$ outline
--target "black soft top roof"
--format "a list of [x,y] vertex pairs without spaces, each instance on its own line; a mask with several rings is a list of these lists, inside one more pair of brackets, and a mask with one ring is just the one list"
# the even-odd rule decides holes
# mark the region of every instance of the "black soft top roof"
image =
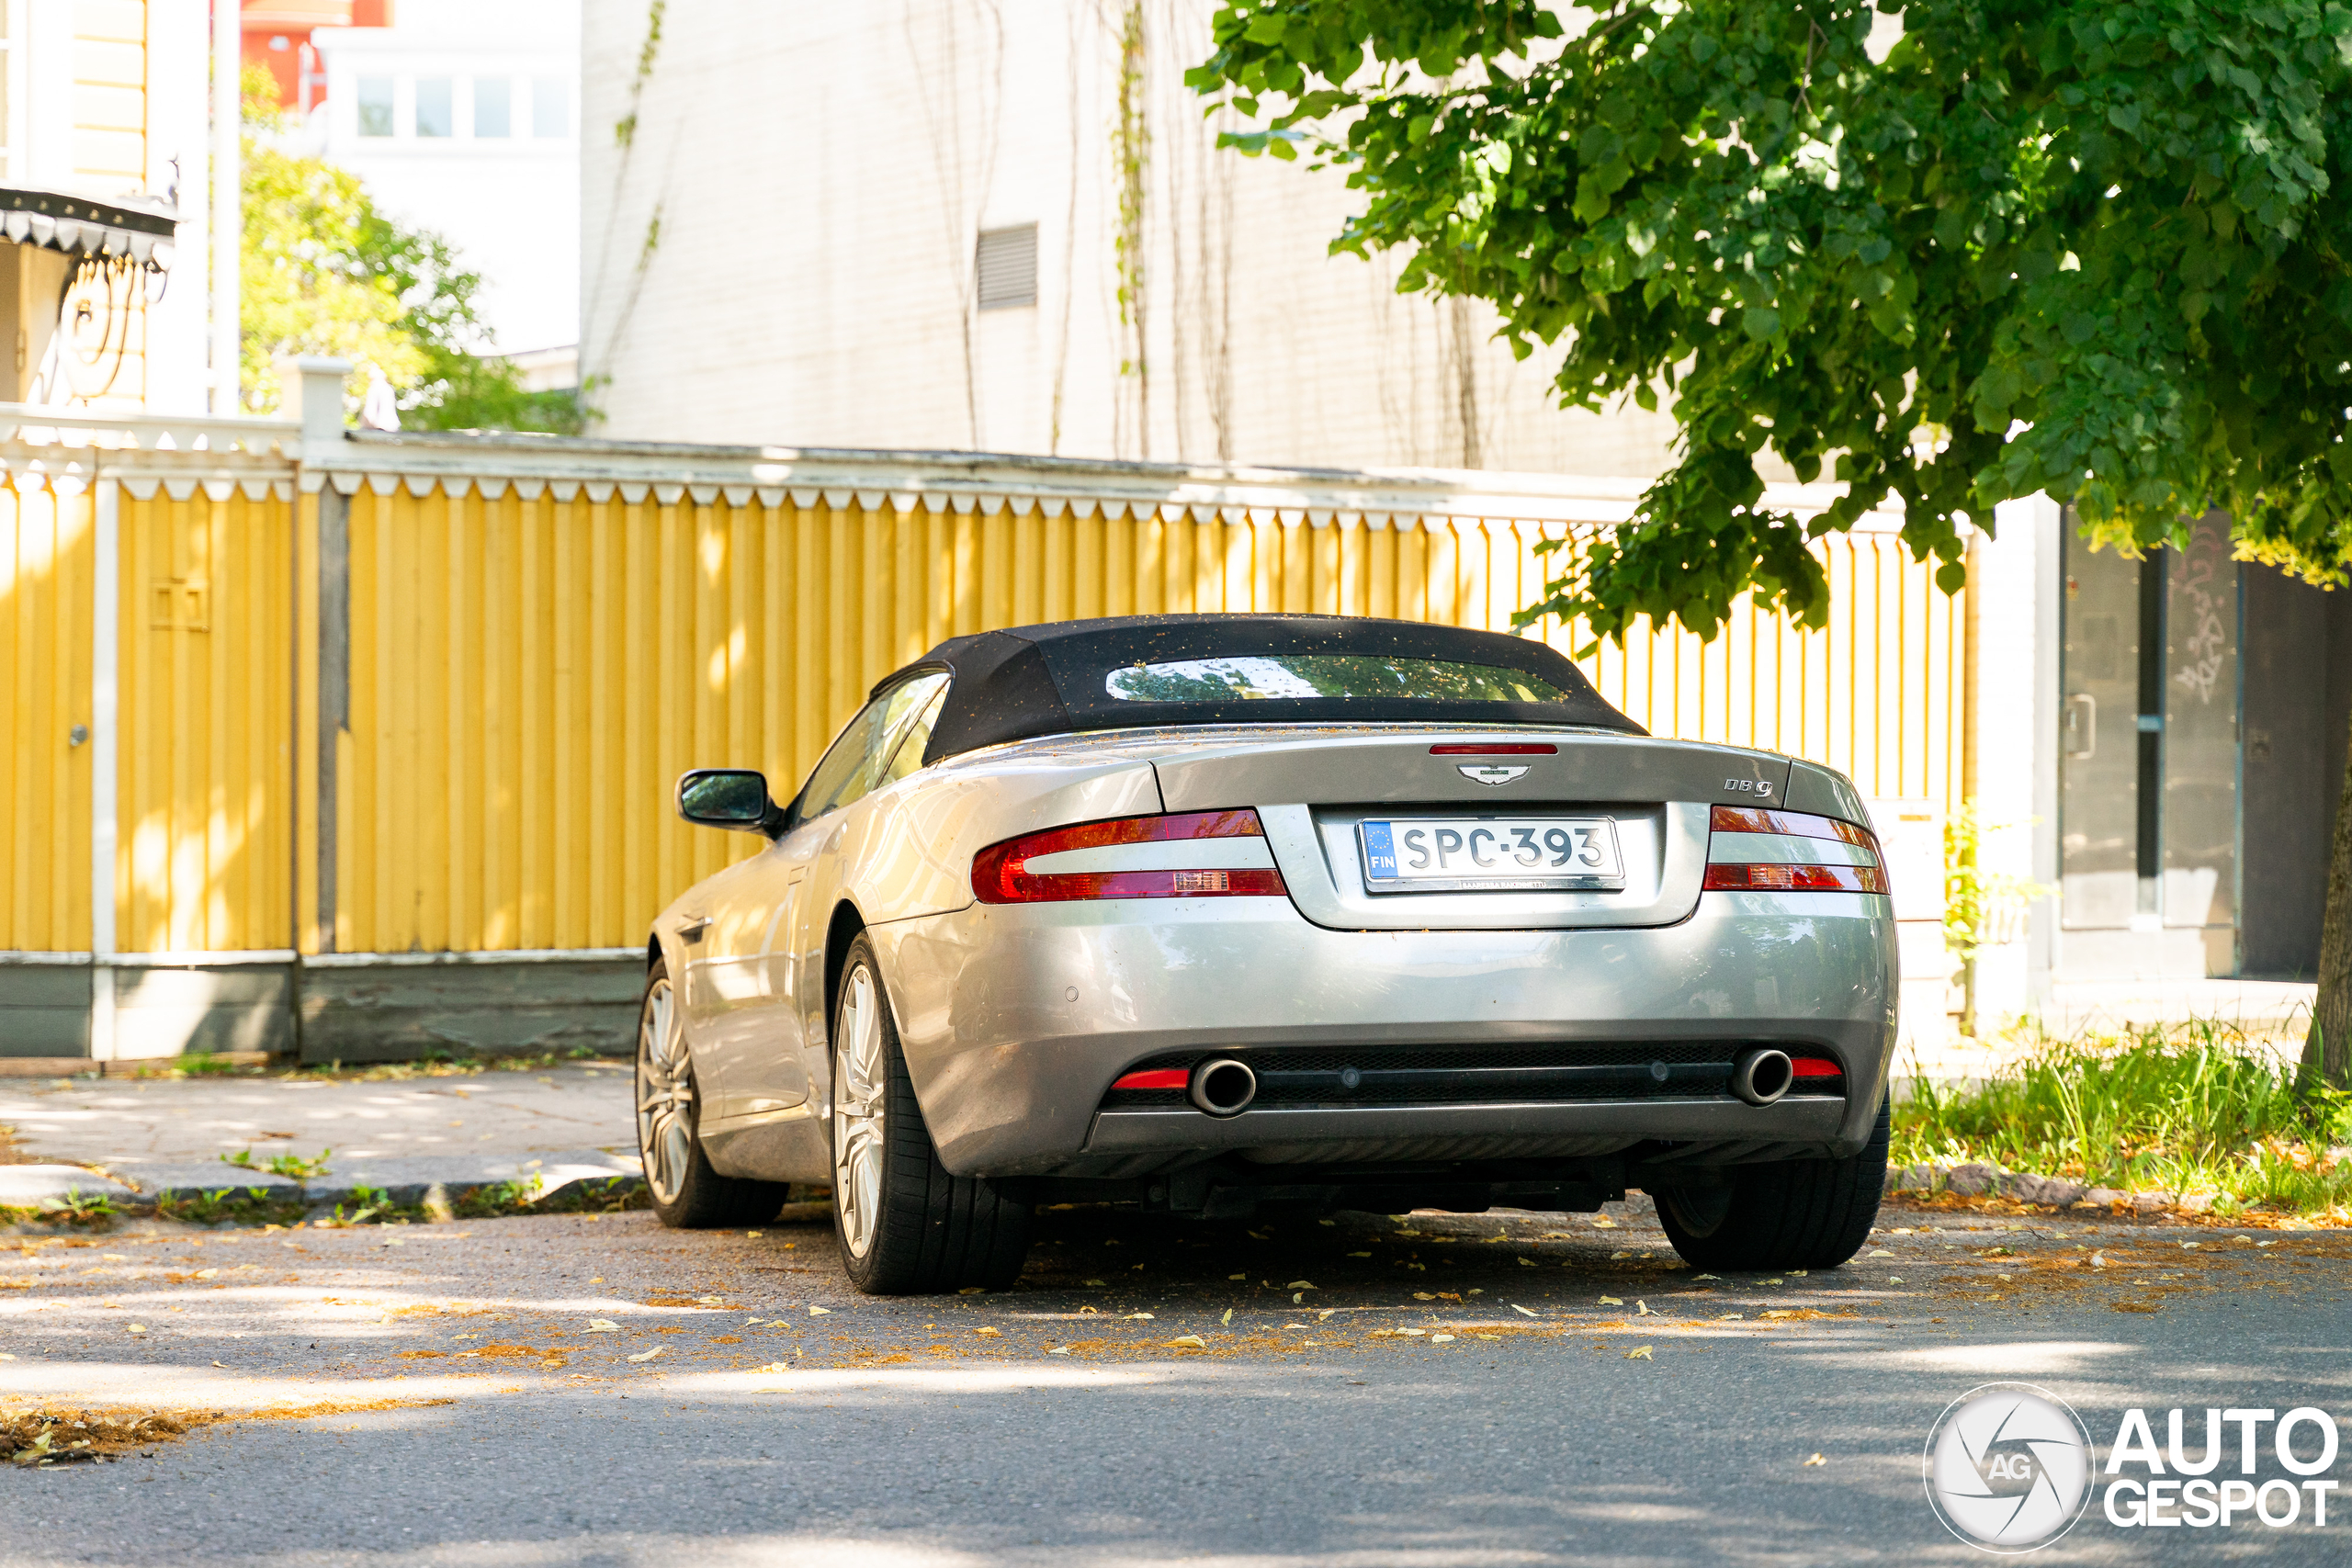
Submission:
[[[1151,615],[1069,621],[998,630],[948,640],[874,687],[876,694],[914,673],[945,669],[956,676],[924,754],[926,763],[989,745],[1049,735],[1128,728],[1264,723],[1423,722],[1473,727],[1577,725],[1644,734],[1645,730],[1601,699],[1574,663],[1540,641],[1491,632],[1394,620],[1328,615],[1229,614]],[[1288,653],[1349,654],[1448,660],[1508,669],[1532,675],[1566,694],[1557,702],[1376,698],[1243,698],[1213,702],[1143,702],[1114,696],[1105,687],[1112,671],[1143,662]]]

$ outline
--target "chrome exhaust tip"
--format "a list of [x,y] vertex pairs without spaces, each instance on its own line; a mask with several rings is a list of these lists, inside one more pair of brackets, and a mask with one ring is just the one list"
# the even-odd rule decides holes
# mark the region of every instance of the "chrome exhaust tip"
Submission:
[[1770,1105],[1781,1098],[1792,1084],[1794,1074],[1792,1060],[1785,1052],[1773,1048],[1758,1048],[1742,1054],[1735,1062],[1730,1082],[1733,1094],[1745,1102],[1758,1106]]
[[1213,1116],[1230,1117],[1243,1111],[1253,1100],[1258,1086],[1255,1073],[1245,1062],[1231,1058],[1216,1058],[1201,1065],[1193,1070],[1189,1088],[1189,1099],[1197,1108]]

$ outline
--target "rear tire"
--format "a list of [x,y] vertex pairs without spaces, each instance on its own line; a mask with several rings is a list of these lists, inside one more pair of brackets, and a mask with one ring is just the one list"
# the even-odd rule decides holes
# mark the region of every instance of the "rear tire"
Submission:
[[867,1294],[930,1294],[968,1287],[1004,1290],[1018,1278],[1026,1257],[1033,1206],[1021,1182],[954,1176],[941,1163],[928,1134],[904,1061],[890,1006],[869,939],[860,934],[844,957],[835,1016],[831,1124],[835,1166],[833,1190],[837,1236],[845,1270],[857,1289]]
[[1751,1270],[1836,1268],[1856,1255],[1871,1233],[1883,1189],[1890,1134],[1890,1110],[1883,1101],[1871,1139],[1861,1151],[1845,1159],[1790,1161],[1729,1168],[1732,1185],[1720,1188],[1662,1188],[1653,1193],[1662,1226],[1677,1253],[1695,1267],[1707,1269]]
[[763,1224],[777,1214],[788,1191],[786,1184],[722,1176],[711,1166],[699,1136],[699,1101],[691,1056],[683,1036],[682,1021],[665,962],[657,962],[650,972],[641,1011],[635,1078],[639,1151],[652,1208],[666,1227],[701,1228]]

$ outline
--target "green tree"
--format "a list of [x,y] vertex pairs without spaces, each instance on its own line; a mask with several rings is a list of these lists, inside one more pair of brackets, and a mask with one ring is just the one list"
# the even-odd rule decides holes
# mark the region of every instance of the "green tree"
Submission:
[[[1807,544],[1898,497],[1906,545],[1949,591],[1963,581],[1962,518],[1989,531],[1997,502],[2042,491],[2069,505],[2093,541],[2131,553],[2186,539],[2186,518],[2225,508],[2241,554],[2333,586],[2352,557],[2352,10],[2332,0],[1915,0],[1883,19],[1863,0],[1615,0],[1568,18],[1530,0],[1227,0],[1215,20],[1216,52],[1188,80],[1250,120],[1241,149],[1338,164],[1366,200],[1333,249],[1408,251],[1400,287],[1491,301],[1516,352],[1560,347],[1559,400],[1572,409],[1671,400],[1679,446],[1625,527],[1556,546],[1558,575],[1521,623],[1554,614],[1620,640],[1636,616],[1671,617],[1711,636],[1739,594],[1821,625],[1827,585]],[[2333,1084],[2352,1083],[2352,773],[2347,772],[2332,864],[2311,1066]],[[1804,522],[1766,506],[1756,460],[1769,450],[1807,480],[1827,474],[1849,488],[1826,513]]]
[[262,133],[283,131],[288,124],[267,72],[250,66],[245,73],[243,208],[241,394],[251,412],[274,412],[277,400],[277,359],[293,354],[332,354],[353,361],[352,400],[364,393],[370,367],[395,389],[403,424],[413,428],[492,428],[579,433],[587,414],[573,391],[527,391],[511,364],[472,351],[490,337],[475,308],[481,276],[463,267],[453,246],[435,231],[408,229],[378,210],[358,177],[323,161],[283,152]]

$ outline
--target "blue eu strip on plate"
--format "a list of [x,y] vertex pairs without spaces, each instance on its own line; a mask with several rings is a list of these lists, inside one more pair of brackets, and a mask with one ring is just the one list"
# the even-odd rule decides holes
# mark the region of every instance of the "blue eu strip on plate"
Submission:
[[1395,878],[1397,874],[1397,867],[1389,825],[1385,822],[1366,822],[1362,825],[1367,856],[1369,875],[1374,878]]

